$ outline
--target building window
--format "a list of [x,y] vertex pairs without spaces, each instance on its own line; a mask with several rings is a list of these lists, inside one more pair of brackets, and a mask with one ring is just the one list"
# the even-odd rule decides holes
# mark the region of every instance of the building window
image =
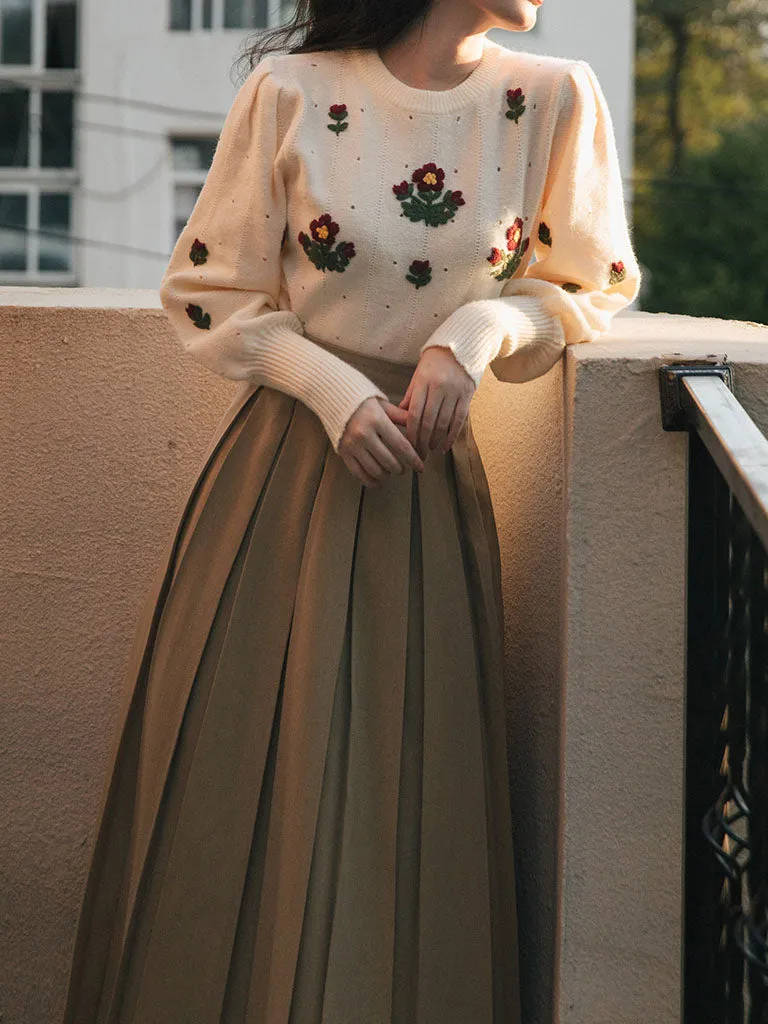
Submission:
[[75,284],[72,244],[73,193],[76,183],[75,156],[75,94],[79,83],[77,41],[77,0],[0,0],[0,284]]
[[176,136],[171,141],[173,177],[173,203],[174,229],[173,245],[186,225],[210,168],[217,142],[217,136]]
[[170,19],[169,26],[171,30],[185,31],[229,29],[257,29],[273,28],[285,23],[293,16],[296,6],[296,0],[170,0]]
[[46,0],[46,26],[45,37],[46,43],[45,64],[46,68],[77,68],[77,7],[74,0]]
[[[78,66],[77,43],[77,0],[0,0],[0,64],[17,68],[21,66],[40,69],[73,69]],[[35,31],[39,24],[42,31]]]
[[50,190],[42,186],[30,186],[24,190],[0,184],[0,280],[3,284],[26,283],[33,280],[65,285],[73,283],[73,258],[71,238],[71,192]]
[[36,84],[26,88],[0,84],[0,171],[4,171],[0,177],[0,284],[28,283],[32,280],[63,284],[74,283],[71,244],[67,238],[71,229],[72,193],[75,183],[73,135],[74,93],[70,90],[46,89]]
[[73,169],[74,94],[72,90],[46,89],[39,85],[24,87],[3,84],[0,77],[0,168],[51,169]]

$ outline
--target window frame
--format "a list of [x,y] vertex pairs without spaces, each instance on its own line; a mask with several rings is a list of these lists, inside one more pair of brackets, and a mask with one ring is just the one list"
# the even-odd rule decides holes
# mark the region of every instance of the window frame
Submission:
[[[76,75],[79,71],[79,67],[71,68],[47,68],[45,64],[47,16],[48,0],[32,0],[31,25],[31,62],[27,64],[13,64],[0,62],[0,72],[33,72],[51,74]],[[76,0],[75,5],[78,30],[76,40],[76,60],[79,64],[81,55],[79,45],[81,36],[83,9],[81,0]],[[0,36],[2,32],[2,25],[0,21]]]
[[[69,238],[74,235],[77,215],[77,187],[79,183],[78,121],[80,69],[49,69],[33,68],[28,65],[7,65],[0,65],[0,85],[9,80],[15,86],[29,91],[29,116],[27,124],[29,160],[26,166],[0,167],[0,194],[25,194],[27,198],[27,224],[28,232],[26,236],[27,270],[0,270],[0,285],[76,286],[78,278],[79,249],[75,241],[70,242],[71,262],[70,271],[42,271],[37,269],[42,238],[40,231],[41,194],[48,192],[69,194],[70,214]],[[42,92],[65,90],[73,94],[73,130],[72,149],[73,167],[40,167],[42,118]]]
[[191,0],[191,29],[174,29],[170,28],[171,16],[170,2],[167,8],[167,20],[168,30],[174,32],[220,32],[241,33],[245,31],[262,31],[279,27],[284,23],[282,17],[283,0],[267,0],[267,26],[227,28],[223,27],[225,0],[210,0],[212,10],[211,19],[212,23],[211,28],[203,28],[203,11],[206,0]]
[[176,203],[177,187],[199,186],[198,195],[207,177],[210,167],[200,168],[181,169],[176,167],[174,159],[174,147],[177,142],[182,143],[189,139],[205,139],[212,142],[214,150],[220,134],[220,130],[199,130],[190,129],[183,131],[173,131],[168,133],[167,143],[168,151],[168,165],[170,169],[170,184],[169,193],[170,197],[169,252],[173,249],[180,235],[176,230],[177,218],[177,207]]
[[[59,186],[59,181],[0,179],[0,196],[7,194],[27,194],[27,231],[26,236],[27,270],[12,270],[0,269],[0,285],[76,286],[78,274],[78,245],[73,239],[73,229],[76,213],[75,194],[73,189]],[[40,271],[38,266],[42,237],[40,233],[40,218],[41,194],[50,192],[69,195],[70,220],[69,233],[64,237],[68,239],[71,256],[70,271]]]

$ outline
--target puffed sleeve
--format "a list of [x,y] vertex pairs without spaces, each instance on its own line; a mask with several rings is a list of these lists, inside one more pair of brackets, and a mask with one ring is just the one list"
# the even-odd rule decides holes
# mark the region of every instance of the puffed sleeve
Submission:
[[[566,346],[598,339],[609,328],[612,317],[636,298],[642,277],[630,237],[617,150],[610,110],[596,75],[586,60],[570,61],[562,75],[547,176],[539,216],[531,231],[534,259],[520,276],[507,279],[499,298],[475,300],[460,307],[439,326],[421,350],[432,344],[447,345],[478,384],[487,364],[500,381],[523,382],[544,374],[557,362]],[[516,245],[528,247],[519,230]]]
[[278,107],[281,86],[274,76],[271,56],[265,57],[251,72],[236,94],[223,125],[206,179],[188,220],[177,241],[159,287],[160,301],[183,348],[198,362],[222,377],[270,385],[301,400],[318,415],[336,451],[348,419],[366,398],[387,395],[355,367],[304,336],[302,320],[290,309],[279,308],[282,246],[287,229],[285,184],[276,160],[280,148]]

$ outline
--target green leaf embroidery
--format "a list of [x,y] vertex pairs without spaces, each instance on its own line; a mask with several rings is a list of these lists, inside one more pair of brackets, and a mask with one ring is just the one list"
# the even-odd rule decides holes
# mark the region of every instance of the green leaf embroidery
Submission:
[[334,221],[329,213],[325,213],[320,218],[312,220],[310,225],[311,237],[301,230],[298,235],[298,240],[310,261],[321,271],[332,271],[343,272],[356,254],[353,242],[340,242],[334,247],[334,242],[340,226]]
[[334,104],[329,107],[329,115],[336,123],[326,125],[330,130],[338,134],[346,130],[350,126],[346,122],[348,115],[346,104]]
[[190,303],[186,307],[186,313],[193,322],[195,327],[206,330],[210,329],[211,321],[210,313],[203,313],[201,306]]
[[486,260],[492,264],[491,276],[499,280],[511,278],[520,265],[523,257],[529,246],[529,237],[523,238],[522,233],[524,223],[522,217],[517,217],[511,226],[507,228],[506,234],[507,244],[507,252],[494,246]]
[[626,276],[626,269],[624,264],[621,260],[617,262],[612,262],[609,279],[611,285],[616,284],[624,280]]
[[208,250],[204,242],[201,241],[197,238],[195,238],[190,248],[189,257],[194,265],[201,265],[205,263],[209,254]]
[[517,123],[525,110],[525,96],[520,87],[513,89],[508,89],[506,93],[506,99],[509,109],[505,112],[505,116]]
[[415,285],[417,289],[429,283],[432,279],[431,272],[430,260],[413,260],[409,268],[409,273],[405,275],[407,280]]
[[465,204],[462,192],[457,190],[446,190],[442,197],[445,172],[431,161],[413,172],[411,182],[403,181],[392,186],[392,190],[402,209],[401,215],[406,217],[415,223],[421,221],[430,226],[437,226],[447,223],[454,218],[459,207]]

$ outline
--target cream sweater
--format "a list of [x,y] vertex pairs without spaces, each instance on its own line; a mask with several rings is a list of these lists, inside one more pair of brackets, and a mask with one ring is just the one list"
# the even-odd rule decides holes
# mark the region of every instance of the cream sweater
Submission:
[[413,364],[428,345],[447,346],[478,385],[487,365],[499,380],[521,383],[551,369],[566,345],[597,339],[608,327],[612,316],[637,296],[641,276],[630,238],[610,111],[595,74],[587,62],[512,51],[485,37],[482,61],[458,87],[439,91],[411,88],[392,74],[375,50],[268,54],[239,88],[226,118],[204,186],[176,244],[160,286],[160,300],[183,347],[204,366],[227,378],[268,384],[301,400],[318,415],[336,451],[348,418],[367,397],[386,396],[367,376],[313,340]]

